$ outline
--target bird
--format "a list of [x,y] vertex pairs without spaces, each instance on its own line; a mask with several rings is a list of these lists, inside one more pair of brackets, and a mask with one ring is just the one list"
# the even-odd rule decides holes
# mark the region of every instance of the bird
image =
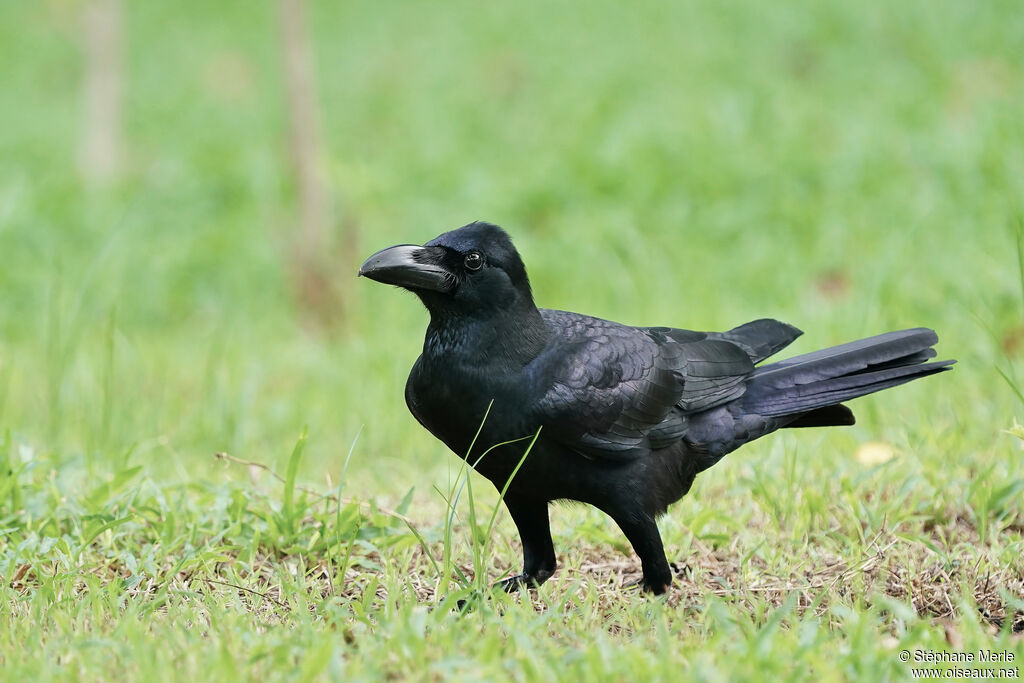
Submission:
[[525,265],[507,233],[497,225],[478,221],[444,233],[422,245],[403,244],[379,250],[363,263],[357,275],[414,292],[430,314],[422,348],[405,385],[405,402],[418,423],[496,486],[522,540],[523,571],[494,584],[508,591],[539,586],[555,573],[557,562],[549,522],[549,504],[558,501],[576,501],[597,507],[617,524],[640,559],[643,590],[662,595],[671,588],[672,575],[656,520],[689,491],[696,476],[742,445],[782,428],[854,425],[848,400],[951,369],[954,360],[934,361],[937,333],[924,327],[890,332],[775,362],[763,363],[803,333],[794,326],[771,319],[759,319],[723,332],[701,332],[662,326],[637,327],[576,313],[536,307]]

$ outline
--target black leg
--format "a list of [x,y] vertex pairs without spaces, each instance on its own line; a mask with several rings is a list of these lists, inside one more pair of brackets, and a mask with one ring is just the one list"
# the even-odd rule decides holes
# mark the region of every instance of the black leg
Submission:
[[505,503],[518,529],[523,546],[524,561],[522,574],[504,580],[497,585],[512,593],[521,585],[532,587],[538,586],[548,579],[555,572],[556,560],[549,525],[547,502],[520,498],[505,498]]
[[646,515],[638,517],[635,512],[631,514],[612,515],[632,545],[642,564],[644,589],[658,595],[665,593],[671,585],[672,574],[664,552],[661,537],[654,519]]

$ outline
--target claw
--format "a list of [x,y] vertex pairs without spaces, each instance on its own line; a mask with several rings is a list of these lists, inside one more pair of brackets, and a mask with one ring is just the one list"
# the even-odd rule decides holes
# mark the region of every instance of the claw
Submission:
[[643,592],[655,595],[662,595],[668,592],[671,588],[671,584],[650,584],[643,580],[639,583]]
[[531,576],[523,573],[502,580],[494,584],[494,588],[500,588],[507,593],[512,593],[518,591],[520,587],[537,588],[546,578],[542,579],[536,576]]

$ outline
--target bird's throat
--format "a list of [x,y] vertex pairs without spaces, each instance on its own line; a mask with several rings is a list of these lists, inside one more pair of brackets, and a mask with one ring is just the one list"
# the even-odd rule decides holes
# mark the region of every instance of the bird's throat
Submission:
[[523,367],[535,358],[548,342],[550,331],[537,309],[529,311],[479,318],[432,315],[424,340],[423,355],[427,358],[442,362],[447,358],[456,358],[462,363],[516,367]]

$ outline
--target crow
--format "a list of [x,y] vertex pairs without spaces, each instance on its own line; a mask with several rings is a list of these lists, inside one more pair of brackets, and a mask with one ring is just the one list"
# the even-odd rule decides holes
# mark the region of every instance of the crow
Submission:
[[556,558],[549,526],[548,504],[563,499],[593,505],[616,521],[641,561],[643,589],[660,595],[670,588],[672,576],[655,520],[688,491],[697,475],[743,444],[782,428],[852,425],[855,419],[845,401],[949,369],[955,361],[930,362],[938,335],[927,327],[891,332],[772,363],[758,365],[803,334],[791,325],[767,318],[723,332],[702,332],[666,327],[636,327],[571,312],[536,308],[525,266],[507,233],[495,224],[476,222],[443,234],[421,246],[400,245],[380,250],[364,262],[357,275],[410,290],[420,298],[430,317],[421,354],[411,370],[404,393],[408,408],[420,424],[496,486],[520,534],[523,547],[523,572],[496,584],[507,590],[544,583],[556,570]]

